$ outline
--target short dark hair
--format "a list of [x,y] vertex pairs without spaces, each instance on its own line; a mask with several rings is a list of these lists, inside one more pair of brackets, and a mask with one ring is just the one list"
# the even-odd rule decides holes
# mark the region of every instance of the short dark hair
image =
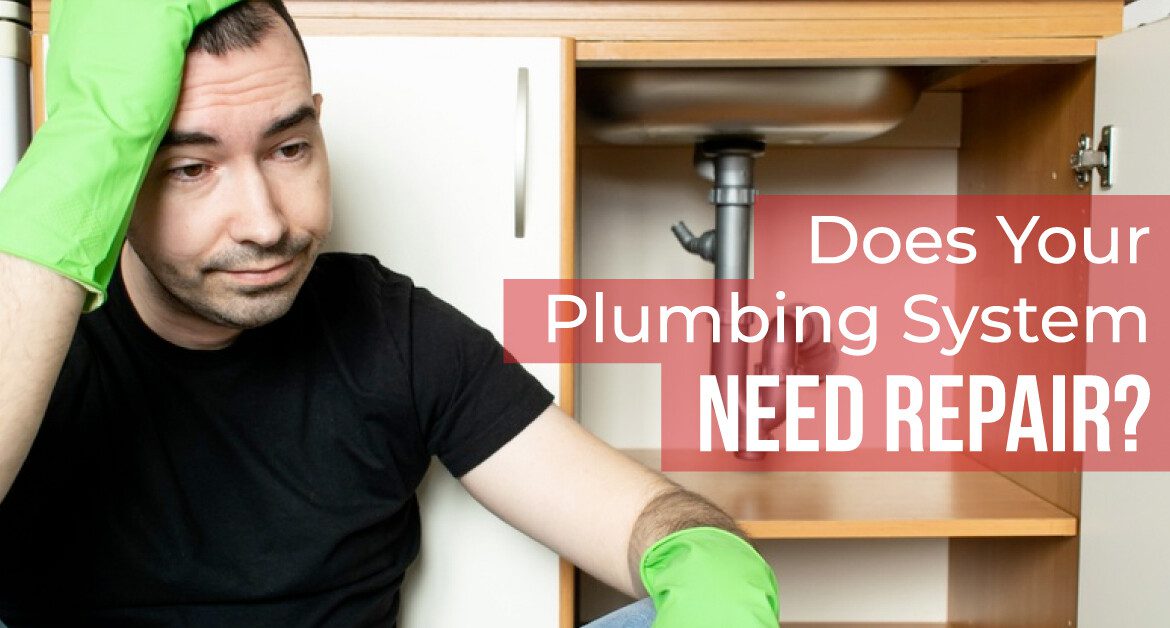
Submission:
[[273,18],[273,13],[283,21],[291,31],[296,40],[308,67],[308,56],[301,35],[282,0],[244,0],[221,11],[197,27],[188,46],[188,52],[201,51],[217,56],[223,55],[233,50],[244,50],[257,46],[263,37],[278,25]]

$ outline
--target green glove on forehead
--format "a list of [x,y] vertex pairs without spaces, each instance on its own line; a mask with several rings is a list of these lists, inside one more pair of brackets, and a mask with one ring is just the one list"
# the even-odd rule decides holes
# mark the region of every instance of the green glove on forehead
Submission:
[[237,0],[53,0],[50,13],[50,44],[45,74],[46,120],[0,194],[0,250],[38,263],[78,282],[90,292],[85,308],[89,311],[101,304],[120,251],[135,198],[176,106],[188,44],[196,27]]

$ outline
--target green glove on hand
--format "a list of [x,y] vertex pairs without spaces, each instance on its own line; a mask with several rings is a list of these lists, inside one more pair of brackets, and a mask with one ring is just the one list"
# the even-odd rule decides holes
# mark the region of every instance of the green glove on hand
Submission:
[[91,293],[84,308],[87,312],[101,304],[119,254],[135,197],[173,114],[178,96],[188,43],[196,26],[237,0],[53,0],[50,18],[51,49],[47,61],[45,84],[48,116],[0,194],[0,250],[42,265],[80,283]]
[[712,527],[696,527],[675,532],[658,541],[643,554],[640,566],[641,579],[656,607],[655,628],[750,628],[778,626],[778,586],[773,571],[749,543],[728,531]]

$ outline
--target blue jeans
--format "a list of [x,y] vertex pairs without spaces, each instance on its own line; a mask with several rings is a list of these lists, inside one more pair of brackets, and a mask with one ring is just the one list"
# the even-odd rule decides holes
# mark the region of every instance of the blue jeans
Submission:
[[592,622],[586,624],[581,628],[650,628],[651,624],[655,617],[655,609],[650,598],[645,598],[626,606],[618,609]]

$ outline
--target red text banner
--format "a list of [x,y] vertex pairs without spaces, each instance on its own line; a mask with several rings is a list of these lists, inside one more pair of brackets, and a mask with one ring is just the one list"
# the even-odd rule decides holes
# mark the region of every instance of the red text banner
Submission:
[[753,277],[742,281],[629,279],[505,280],[505,346],[520,362],[653,363],[661,364],[661,418],[662,456],[663,470],[1075,470],[1170,470],[1165,327],[1170,325],[1170,291],[1163,286],[1170,271],[1170,203],[1162,196],[767,196],[757,199],[753,233]]

